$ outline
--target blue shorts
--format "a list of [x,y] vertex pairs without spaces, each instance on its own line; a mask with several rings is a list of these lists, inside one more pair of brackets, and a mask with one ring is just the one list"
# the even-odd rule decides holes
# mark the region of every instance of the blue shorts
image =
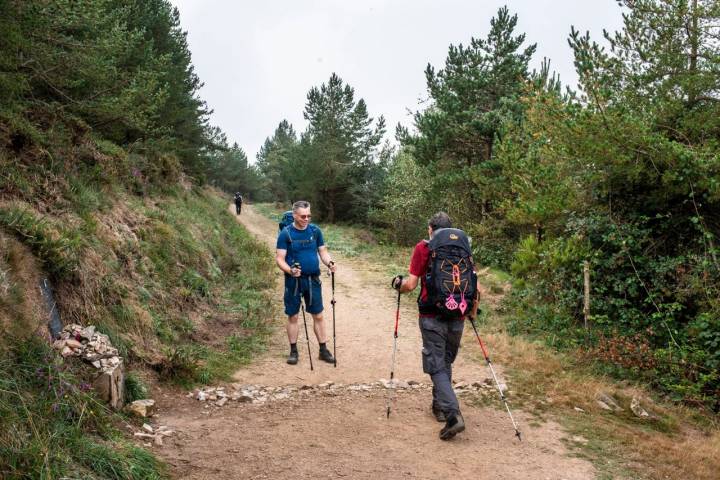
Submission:
[[305,304],[305,310],[311,314],[320,314],[323,310],[321,282],[319,276],[311,276],[292,277],[286,274],[285,278],[284,301],[286,315],[291,316],[296,315],[300,309],[300,299],[302,294]]

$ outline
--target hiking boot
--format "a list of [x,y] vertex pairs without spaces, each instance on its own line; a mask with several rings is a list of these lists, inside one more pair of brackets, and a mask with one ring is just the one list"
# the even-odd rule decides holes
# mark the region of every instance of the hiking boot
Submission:
[[439,435],[442,440],[449,440],[453,438],[457,434],[465,430],[464,420],[461,414],[457,413],[459,414],[449,416],[446,425],[441,430]]
[[431,408],[433,414],[437,421],[441,423],[445,423],[447,420],[447,418],[445,414],[436,403],[433,402]]
[[298,363],[299,356],[298,355],[298,351],[291,351],[287,359],[287,364],[294,365]]
[[335,359],[332,354],[328,349],[321,349],[319,353],[319,359],[328,363],[332,363],[333,364],[335,363]]

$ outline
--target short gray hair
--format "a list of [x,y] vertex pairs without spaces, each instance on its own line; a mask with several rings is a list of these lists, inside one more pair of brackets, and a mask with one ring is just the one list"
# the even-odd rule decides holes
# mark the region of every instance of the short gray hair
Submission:
[[451,220],[448,214],[442,211],[438,212],[431,217],[428,222],[429,227],[434,231],[443,228],[451,228],[452,224]]
[[307,201],[302,200],[294,202],[292,209],[293,212],[295,212],[299,209],[311,208],[310,207],[310,203]]

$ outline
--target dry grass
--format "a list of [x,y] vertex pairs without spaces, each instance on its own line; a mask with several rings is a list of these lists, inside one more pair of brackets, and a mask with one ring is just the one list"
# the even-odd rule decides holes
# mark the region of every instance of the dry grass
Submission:
[[[502,317],[496,313],[494,298],[485,304],[491,313],[482,328],[484,339],[488,345],[494,362],[503,366],[511,390],[510,402],[541,419],[550,417],[567,427],[571,433],[587,437],[589,441],[586,445],[574,444],[579,454],[593,460],[603,474],[613,478],[621,477],[659,479],[718,479],[720,470],[720,426],[717,417],[681,406],[653,400],[652,393],[639,386],[615,381],[594,372],[578,358],[571,355],[559,354],[540,344],[518,337],[510,337],[504,330]],[[597,404],[596,395],[601,392],[614,396],[624,411],[614,413],[604,410]],[[637,398],[654,418],[643,421],[633,415],[629,407],[633,398]],[[478,350],[478,362],[483,360]]]

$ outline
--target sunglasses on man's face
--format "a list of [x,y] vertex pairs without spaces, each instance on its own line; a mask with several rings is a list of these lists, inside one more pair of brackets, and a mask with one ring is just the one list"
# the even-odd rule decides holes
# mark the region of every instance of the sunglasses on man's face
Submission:
[[299,218],[304,219],[310,219],[311,217],[311,215],[309,214],[305,215],[298,215]]

